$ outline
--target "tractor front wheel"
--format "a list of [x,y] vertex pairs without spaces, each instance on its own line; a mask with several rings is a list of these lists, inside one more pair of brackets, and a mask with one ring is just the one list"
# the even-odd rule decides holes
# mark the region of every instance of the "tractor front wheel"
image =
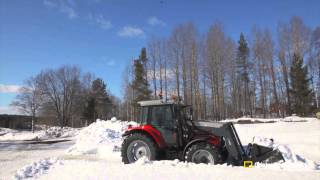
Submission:
[[212,145],[208,143],[204,142],[200,142],[193,145],[188,149],[185,155],[185,160],[188,162],[192,162],[197,164],[201,163],[210,164],[216,164],[220,162],[221,162],[221,156],[218,150]]
[[150,138],[143,134],[135,133],[130,135],[125,138],[122,144],[121,151],[122,161],[126,164],[133,163],[139,159],[143,157],[145,157],[149,159],[150,160],[156,160],[157,154],[157,145]]

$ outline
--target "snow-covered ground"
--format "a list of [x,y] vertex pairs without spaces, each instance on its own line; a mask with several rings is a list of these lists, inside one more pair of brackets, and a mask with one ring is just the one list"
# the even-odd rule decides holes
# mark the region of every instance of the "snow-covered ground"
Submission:
[[20,168],[28,164],[41,160],[45,158],[58,157],[65,154],[65,150],[75,143],[73,141],[65,142],[54,144],[30,144],[33,142],[38,142],[50,140],[65,140],[67,139],[72,140],[78,133],[80,129],[76,129],[67,127],[62,128],[58,127],[49,127],[51,128],[36,131],[33,133],[30,131],[21,131],[4,128],[0,128],[0,180],[5,179],[9,179]]
[[75,143],[72,141],[53,144],[40,144],[12,143],[4,142],[0,141],[0,180],[12,179],[13,175],[16,174],[17,170],[22,168],[27,165],[34,166],[34,162],[40,161],[44,159],[64,156],[66,149],[73,145]]
[[[10,176],[14,179],[36,178],[41,179],[152,179],[260,179],[320,179],[320,120],[309,118],[290,117],[292,122],[288,122],[283,119],[276,119],[274,123],[244,124],[236,124],[236,128],[238,132],[243,144],[247,144],[253,141],[260,144],[277,148],[282,152],[286,161],[285,163],[265,164],[258,164],[252,168],[234,167],[225,165],[210,165],[186,163],[177,160],[169,161],[159,161],[151,162],[143,158],[134,164],[126,165],[122,164],[119,150],[122,141],[121,134],[127,127],[128,123],[115,120],[109,121],[98,121],[83,129],[79,132],[74,141],[70,142],[68,146],[64,146],[63,149],[53,149],[51,153],[48,147],[47,156],[40,157],[32,163],[27,163],[23,168],[21,163],[15,166],[18,170]],[[3,168],[2,158],[8,161],[12,158],[17,158],[19,150],[13,155],[9,152],[3,153],[0,149],[0,177],[9,177],[2,174],[6,167]],[[269,138],[273,138],[274,142],[270,141]],[[38,149],[35,153],[40,153]]]
[[305,122],[279,122],[275,123],[253,124],[236,124],[235,126],[243,144],[247,144],[253,141],[253,137],[263,138],[272,138],[276,144],[290,148],[293,152],[306,158],[311,159],[317,162],[320,162],[320,120],[315,119]]
[[235,119],[228,119],[221,121],[224,122],[230,122],[242,124],[253,123],[265,123],[282,122],[304,122],[309,121],[316,120],[316,118],[303,117],[295,116],[297,115],[293,115],[283,118],[257,118],[243,117]]

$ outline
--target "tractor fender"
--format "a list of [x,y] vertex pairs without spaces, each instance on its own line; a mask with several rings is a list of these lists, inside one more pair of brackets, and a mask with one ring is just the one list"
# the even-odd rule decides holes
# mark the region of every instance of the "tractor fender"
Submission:
[[154,141],[158,146],[160,148],[165,148],[167,146],[164,139],[159,131],[150,125],[141,125],[143,126],[133,127],[129,127],[127,131],[125,131],[125,133],[121,136],[126,136],[130,135],[134,133],[140,133],[145,134],[154,140]]
[[199,142],[206,142],[213,145],[214,146],[218,146],[220,143],[220,141],[218,137],[212,136],[208,136],[210,137],[199,137],[190,141],[185,147],[183,153],[183,157],[185,157],[186,152],[189,148],[190,147],[195,144]]

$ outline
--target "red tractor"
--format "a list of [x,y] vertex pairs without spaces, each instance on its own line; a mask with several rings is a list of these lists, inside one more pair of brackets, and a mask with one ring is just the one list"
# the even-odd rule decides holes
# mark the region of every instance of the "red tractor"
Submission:
[[140,112],[138,122],[139,126],[130,126],[127,131],[123,134],[124,138],[121,149],[122,160],[125,164],[132,163],[145,156],[150,160],[165,160],[178,159],[189,162],[198,163],[216,164],[221,163],[226,163],[234,165],[242,165],[246,162],[265,162],[270,163],[283,160],[282,154],[277,150],[255,144],[249,144],[245,149],[242,145],[235,128],[232,123],[224,123],[193,120],[192,111],[191,106],[183,105],[179,103],[169,102],[165,102],[161,100],[154,100],[152,101],[143,101],[139,102],[140,106]]

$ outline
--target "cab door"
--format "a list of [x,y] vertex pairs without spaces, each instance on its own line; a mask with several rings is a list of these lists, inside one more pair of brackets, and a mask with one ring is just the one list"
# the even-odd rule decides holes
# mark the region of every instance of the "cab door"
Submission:
[[151,125],[159,131],[164,139],[166,143],[169,147],[176,146],[177,144],[177,127],[173,117],[173,114],[171,106],[167,105],[162,105],[160,106],[155,106],[151,107],[150,112],[150,121]]

